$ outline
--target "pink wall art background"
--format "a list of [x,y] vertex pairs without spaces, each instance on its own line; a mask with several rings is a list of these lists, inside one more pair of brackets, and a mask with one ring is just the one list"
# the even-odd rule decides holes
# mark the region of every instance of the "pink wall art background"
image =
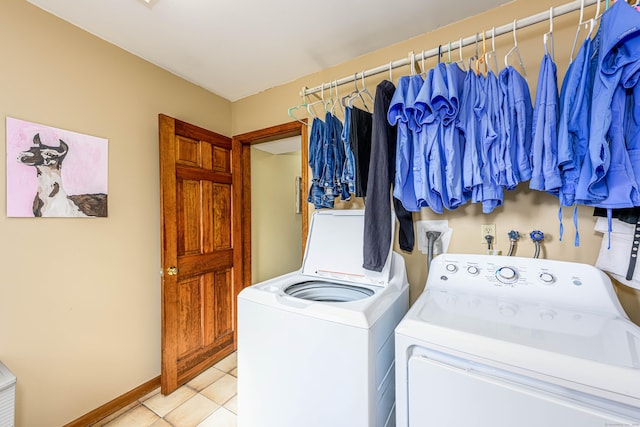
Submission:
[[[55,216],[62,217],[97,216],[106,216],[106,205],[108,178],[108,140],[13,118],[6,117],[7,215],[11,217]],[[100,203],[104,205],[100,214],[87,210],[87,205],[95,205]],[[61,139],[69,147],[61,158],[56,157],[65,151]],[[39,143],[34,143],[34,138],[38,134]],[[38,177],[38,169],[42,173]]]

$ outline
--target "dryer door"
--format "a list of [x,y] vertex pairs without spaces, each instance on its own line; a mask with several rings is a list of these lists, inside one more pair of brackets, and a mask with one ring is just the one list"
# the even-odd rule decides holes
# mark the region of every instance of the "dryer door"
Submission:
[[410,426],[465,426],[520,427],[563,426],[599,427],[607,425],[636,425],[640,420],[633,416],[633,408],[600,399],[533,378],[528,377],[438,353],[437,360],[425,355],[415,355],[408,361],[408,410]]

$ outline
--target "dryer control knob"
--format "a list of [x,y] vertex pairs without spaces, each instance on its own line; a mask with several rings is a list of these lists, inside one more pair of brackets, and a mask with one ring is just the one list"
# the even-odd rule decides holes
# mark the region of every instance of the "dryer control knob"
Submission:
[[504,283],[512,283],[516,281],[517,279],[517,272],[514,268],[510,267],[500,267],[496,272],[496,276],[498,280]]
[[474,276],[479,274],[479,268],[476,266],[468,266],[466,272],[467,270],[467,273]]
[[539,274],[539,279],[542,283],[547,284],[552,284],[555,282],[555,278],[553,274],[547,272],[543,272]]
[[451,273],[455,273],[458,269],[458,267],[454,264],[447,264],[445,267],[446,271],[450,272]]

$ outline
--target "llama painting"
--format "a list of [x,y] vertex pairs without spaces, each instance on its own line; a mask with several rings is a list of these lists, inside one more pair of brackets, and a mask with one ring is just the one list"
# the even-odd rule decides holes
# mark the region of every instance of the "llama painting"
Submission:
[[64,130],[49,127],[7,117],[7,215],[15,217],[107,217],[107,140]]

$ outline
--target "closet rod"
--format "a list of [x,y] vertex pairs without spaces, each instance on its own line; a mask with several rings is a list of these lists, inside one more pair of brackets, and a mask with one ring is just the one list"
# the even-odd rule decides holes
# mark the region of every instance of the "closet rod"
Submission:
[[[323,90],[353,82],[356,80],[387,72],[391,69],[399,68],[403,66],[410,65],[410,60],[408,57],[396,61],[354,74],[353,76],[346,77],[310,88],[304,88],[301,92],[302,97],[320,92]],[[582,4],[586,7],[596,4],[599,0],[583,0],[578,0],[553,8],[553,18],[579,10]],[[515,21],[516,28],[520,29],[549,20],[550,12],[549,10]],[[442,52],[443,46],[415,54],[413,60],[416,61],[436,56]],[[514,23],[512,22],[495,28],[495,37],[512,32]],[[475,35],[462,39],[462,48],[476,43],[477,37]],[[460,49],[460,40],[451,43],[451,50]],[[448,51],[449,44],[446,47]]]

